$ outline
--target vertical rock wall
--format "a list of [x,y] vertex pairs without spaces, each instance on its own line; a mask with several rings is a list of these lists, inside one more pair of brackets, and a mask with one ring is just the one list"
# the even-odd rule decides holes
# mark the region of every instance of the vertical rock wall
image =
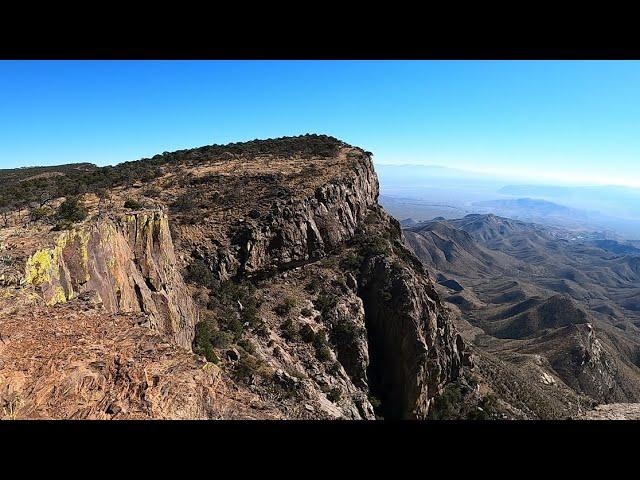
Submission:
[[370,385],[375,394],[382,402],[382,408],[385,418],[398,419],[420,419],[426,417],[433,399],[439,395],[446,384],[460,375],[462,366],[458,344],[462,345],[455,333],[426,277],[418,275],[410,267],[383,255],[370,258],[366,263],[362,275],[360,294],[364,303],[371,361],[370,370]]
[[176,259],[165,212],[155,210],[132,213],[117,219],[107,218],[60,234],[53,247],[37,251],[27,260],[24,282],[33,285],[41,294],[45,302],[50,305],[62,303],[82,295],[90,297],[110,312],[141,312],[148,314],[150,323],[164,333],[170,334],[179,345],[190,348],[197,319],[197,310],[190,297],[181,275],[176,266]]

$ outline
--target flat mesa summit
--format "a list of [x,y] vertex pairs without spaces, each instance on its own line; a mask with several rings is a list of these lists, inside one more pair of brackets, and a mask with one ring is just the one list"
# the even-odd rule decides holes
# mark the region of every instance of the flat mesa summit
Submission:
[[466,377],[474,363],[461,336],[457,334],[423,266],[405,246],[399,224],[378,205],[378,181],[369,153],[328,136],[309,135],[176,151],[103,169],[89,164],[0,171],[2,216],[0,228],[0,414],[5,418],[186,418],[219,419],[227,418],[322,419],[429,418],[437,408],[447,384]]

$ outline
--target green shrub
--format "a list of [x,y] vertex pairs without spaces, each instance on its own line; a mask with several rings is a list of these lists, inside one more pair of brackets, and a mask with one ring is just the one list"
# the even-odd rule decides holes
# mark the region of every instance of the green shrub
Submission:
[[349,252],[346,256],[342,258],[340,262],[340,266],[345,270],[349,270],[353,271],[360,270],[362,264],[364,260],[362,256],[355,252]]
[[237,283],[231,280],[220,283],[216,289],[213,302],[218,308],[223,307],[229,312],[234,311],[238,311],[240,315],[240,319],[243,324],[248,322],[251,327],[258,327],[261,323],[261,319],[259,315],[259,305],[256,296],[256,287],[250,283]]
[[159,197],[162,193],[160,189],[152,186],[145,188],[142,192],[143,195],[150,198],[155,198]]
[[88,213],[82,202],[76,197],[68,197],[60,206],[55,217],[62,222],[66,221],[69,222],[79,222],[85,219],[88,215]]
[[222,330],[232,335],[234,342],[238,342],[244,334],[246,324],[254,328],[257,334],[264,337],[269,336],[269,330],[260,317],[258,300],[255,295],[256,291],[255,287],[248,283],[237,283],[230,280],[223,282],[215,281],[206,267],[199,265],[200,261],[195,261],[188,269],[186,278],[191,281],[203,282],[212,290],[207,307],[210,311],[214,312]]
[[235,340],[239,340],[242,335],[244,330],[244,326],[242,322],[237,317],[233,316],[234,317],[229,318],[225,323],[226,330],[233,334]]
[[340,373],[341,369],[341,364],[337,361],[333,361],[327,368],[328,373],[332,375],[337,375]]
[[266,339],[270,337],[270,330],[267,324],[263,320],[259,320],[257,325],[253,328],[255,328],[255,333],[259,336]]
[[344,278],[337,278],[332,281],[332,285],[338,289],[338,291],[344,294],[348,293],[350,289],[348,287]]
[[338,387],[334,387],[330,389],[326,395],[329,401],[333,402],[334,403],[338,402],[341,398],[341,391]]
[[292,319],[288,318],[282,323],[281,327],[282,335],[286,340],[294,342],[300,340],[299,330],[297,325]]
[[478,400],[474,393],[473,383],[466,374],[455,381],[447,385],[441,395],[435,399],[435,403],[429,412],[429,418],[434,419],[447,420],[451,419],[458,420],[489,420],[498,416],[497,405],[497,401],[493,395],[489,394]]
[[47,208],[40,207],[33,209],[30,213],[30,217],[32,221],[38,221],[47,218],[49,210]]
[[328,292],[322,292],[317,298],[314,302],[315,308],[320,311],[323,318],[326,318],[329,313],[337,306],[337,300],[336,296]]
[[279,304],[274,308],[274,312],[281,316],[285,316],[289,314],[296,304],[295,300],[287,296],[284,301]]
[[319,347],[316,347],[316,356],[318,360],[322,362],[326,362],[330,360],[331,358],[331,352],[330,348],[326,345],[323,345]]
[[238,346],[239,346],[248,353],[253,355],[256,351],[256,348],[253,342],[249,339],[242,339],[238,341]]
[[332,325],[331,336],[335,345],[347,347],[352,344],[355,339],[365,334],[366,330],[362,327],[351,321],[344,320],[333,324]]
[[178,213],[194,213],[194,210],[198,210],[198,204],[192,193],[187,193],[180,196],[174,201],[170,205],[171,210]]
[[213,346],[217,348],[226,348],[232,344],[234,340],[234,335],[228,331],[217,330],[212,333],[210,337],[210,341]]
[[124,208],[129,209],[136,210],[143,209],[144,205],[141,203],[133,199],[127,199],[124,204]]
[[302,328],[300,330],[300,336],[302,340],[308,343],[312,343],[315,339],[315,333],[311,326],[308,324],[304,324]]
[[185,280],[191,283],[204,286],[208,288],[213,288],[215,281],[213,274],[204,261],[200,259],[197,259],[187,266],[185,277]]
[[307,308],[303,308],[300,313],[302,316],[307,317],[307,318],[312,316],[313,313],[311,309]]
[[363,244],[362,249],[365,257],[380,255],[388,255],[392,253],[391,246],[387,240],[381,237],[376,236],[370,239]]
[[306,291],[310,293],[316,293],[319,289],[320,288],[322,283],[321,280],[317,277],[313,277],[310,281],[305,288]]
[[459,419],[460,414],[461,405],[463,397],[463,393],[461,387],[458,383],[452,383],[446,386],[441,396],[436,399],[433,407],[429,412],[429,418],[436,420]]
[[239,360],[236,364],[233,372],[233,376],[236,381],[245,382],[249,381],[253,375],[265,378],[269,377],[271,373],[265,361],[249,354],[247,355],[241,355]]
[[369,212],[365,218],[364,220],[364,224],[370,226],[376,225],[379,219],[379,218],[377,214],[373,212]]
[[317,358],[322,362],[328,362],[331,358],[331,351],[329,347],[325,331],[320,331],[315,334],[313,342]]
[[468,416],[468,419],[473,420],[490,420],[497,417],[497,413],[496,412],[497,402],[496,398],[491,394],[489,394],[482,398],[478,406],[482,409],[477,408],[474,410],[472,410]]
[[208,362],[218,363],[219,359],[214,350],[214,346],[213,339],[216,333],[220,333],[212,330],[211,326],[206,322],[201,322],[196,325],[195,336],[193,343],[193,347],[194,353],[205,356]]
[[325,331],[314,332],[310,325],[306,324],[300,329],[299,337],[306,342],[313,345],[317,359],[323,362],[329,361],[332,357],[330,348]]
[[247,302],[242,311],[242,317],[243,321],[248,322],[250,326],[255,328],[259,325],[261,320],[259,315],[259,311],[256,305],[254,300],[254,302]]
[[324,267],[329,268],[331,269],[336,267],[339,265],[337,257],[334,255],[332,255],[325,258],[321,261],[321,265]]

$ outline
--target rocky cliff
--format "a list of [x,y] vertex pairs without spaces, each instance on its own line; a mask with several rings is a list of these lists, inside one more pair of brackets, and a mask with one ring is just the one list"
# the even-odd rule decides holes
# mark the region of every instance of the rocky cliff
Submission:
[[[166,367],[171,381],[180,382],[183,375],[189,386],[174,409],[146,408],[151,383],[133,371],[124,383],[138,386],[123,390],[112,383],[121,381],[121,360],[114,360],[90,382],[77,384],[66,411],[74,411],[74,400],[91,403],[87,385],[93,385],[110,398],[79,413],[84,418],[102,418],[117,395],[117,407],[149,416],[227,418],[424,418],[447,384],[462,375],[463,363],[470,364],[463,340],[456,335],[422,265],[404,248],[400,226],[377,205],[378,182],[369,153],[328,137],[308,136],[175,152],[137,163],[132,169],[145,172],[145,181],[114,185],[108,194],[109,209],[94,203],[91,219],[53,237],[27,256],[22,289],[35,289],[49,308],[89,308],[95,323],[105,316],[101,313],[143,315],[134,328],[108,329],[105,337],[87,336],[87,344],[113,345],[113,335],[132,348],[126,354],[133,363],[158,354],[159,358],[176,355],[155,345],[138,349],[139,328],[150,327],[162,338],[196,353],[183,352],[179,368]],[[217,384],[238,399],[232,413],[223,413],[224,394],[211,392],[211,376],[197,374],[205,365],[215,366]],[[66,363],[59,374],[47,376],[46,385],[54,385],[70,374]],[[54,344],[59,324],[53,322],[46,338]],[[30,416],[51,415],[31,403]],[[130,201],[150,207],[129,212]],[[69,362],[84,362],[88,356],[66,357]],[[145,165],[153,165],[154,177],[146,175]],[[14,349],[32,348],[15,340]],[[39,370],[29,363],[28,378]]]
[[[297,291],[289,293],[296,303],[315,305],[308,322],[316,332],[327,332],[328,346],[347,378],[325,371],[319,383],[340,392],[341,399],[353,398],[342,407],[342,415],[354,418],[368,418],[372,409],[367,396],[379,403],[378,415],[387,418],[424,418],[445,384],[458,376],[462,369],[459,348],[464,349],[464,342],[453,333],[445,312],[422,267],[402,245],[402,234],[398,224],[378,206],[378,180],[369,154],[357,148],[341,145],[331,158],[298,158],[276,159],[256,165],[253,158],[229,159],[218,171],[233,164],[235,176],[225,175],[226,187],[213,181],[210,170],[195,173],[195,183],[205,187],[202,196],[216,200],[201,207],[201,217],[220,217],[230,209],[224,198],[230,196],[228,184],[233,179],[254,195],[251,202],[234,202],[237,219],[226,218],[225,227],[200,225],[194,235],[194,228],[186,225],[178,229],[179,242],[196,260],[202,260],[217,279],[257,280],[265,293],[281,283],[299,285],[304,280],[287,272],[304,267],[304,278],[318,280],[318,292]],[[276,334],[269,338],[285,356],[288,366],[299,364],[298,370],[309,370],[308,355],[299,353],[291,340]],[[260,187],[273,171],[274,165],[279,165],[278,188],[287,195],[276,195]],[[277,332],[278,318],[267,324],[272,334]],[[305,268],[319,262],[324,269]],[[321,361],[314,369],[324,371]],[[343,288],[335,288],[334,282],[342,283]],[[267,318],[264,308],[259,313]]]
[[36,251],[26,262],[24,283],[35,287],[48,306],[63,303],[80,296],[89,297],[108,312],[141,312],[148,315],[149,325],[172,337],[177,344],[186,348],[190,348],[198,315],[196,308],[188,295],[180,272],[177,268],[175,255],[166,214],[160,210],[149,210],[122,215],[118,217],[102,217],[85,225],[60,233],[56,239],[54,246]]
[[383,255],[367,259],[362,276],[362,294],[370,342],[372,381],[381,398],[385,416],[391,418],[426,418],[431,403],[441,392],[445,384],[457,378],[461,371],[461,360],[451,327],[441,306],[425,280],[405,265],[394,264],[393,260]]
[[[294,178],[281,177],[273,189],[282,189],[274,196],[274,191],[265,191],[258,186],[262,183],[272,183],[274,178],[264,174],[257,175],[241,171],[248,168],[247,162],[240,163],[237,174],[242,179],[240,183],[247,195],[258,194],[253,198],[246,199],[233,206],[237,209],[236,218],[223,218],[223,225],[229,227],[218,237],[218,225],[211,229],[213,244],[195,245],[193,255],[204,259],[213,273],[219,278],[224,279],[234,276],[254,276],[264,271],[285,270],[321,258],[338,246],[352,238],[359,223],[363,220],[369,209],[377,205],[378,181],[370,157],[357,151],[338,152],[338,163],[306,165],[295,177],[305,173],[304,169],[310,169],[300,184],[290,183]],[[199,184],[204,191],[211,185]],[[215,210],[216,204],[204,207]],[[326,170],[340,166],[333,172]],[[224,178],[232,183],[236,179]]]

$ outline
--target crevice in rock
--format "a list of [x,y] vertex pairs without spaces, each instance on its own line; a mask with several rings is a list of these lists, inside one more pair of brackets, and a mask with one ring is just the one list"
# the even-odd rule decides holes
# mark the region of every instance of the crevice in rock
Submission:
[[145,282],[147,286],[151,292],[157,292],[158,290],[149,277],[145,277]]
[[399,419],[404,418],[405,403],[403,399],[404,395],[404,379],[398,370],[398,364],[402,354],[394,344],[394,338],[384,325],[394,318],[394,312],[387,309],[381,300],[383,293],[376,284],[371,284],[360,290],[359,295],[363,302],[368,342],[369,365],[367,371],[367,376],[369,383],[370,395],[378,400],[378,404],[374,406],[376,415],[388,419]]
[[318,253],[317,251],[320,247],[318,235],[316,233],[311,222],[308,221],[306,224],[307,244],[307,254],[309,259],[313,259],[317,257]]
[[136,296],[140,309],[141,312],[145,313],[144,301],[141,290],[139,286],[140,285],[134,284],[134,289]]

